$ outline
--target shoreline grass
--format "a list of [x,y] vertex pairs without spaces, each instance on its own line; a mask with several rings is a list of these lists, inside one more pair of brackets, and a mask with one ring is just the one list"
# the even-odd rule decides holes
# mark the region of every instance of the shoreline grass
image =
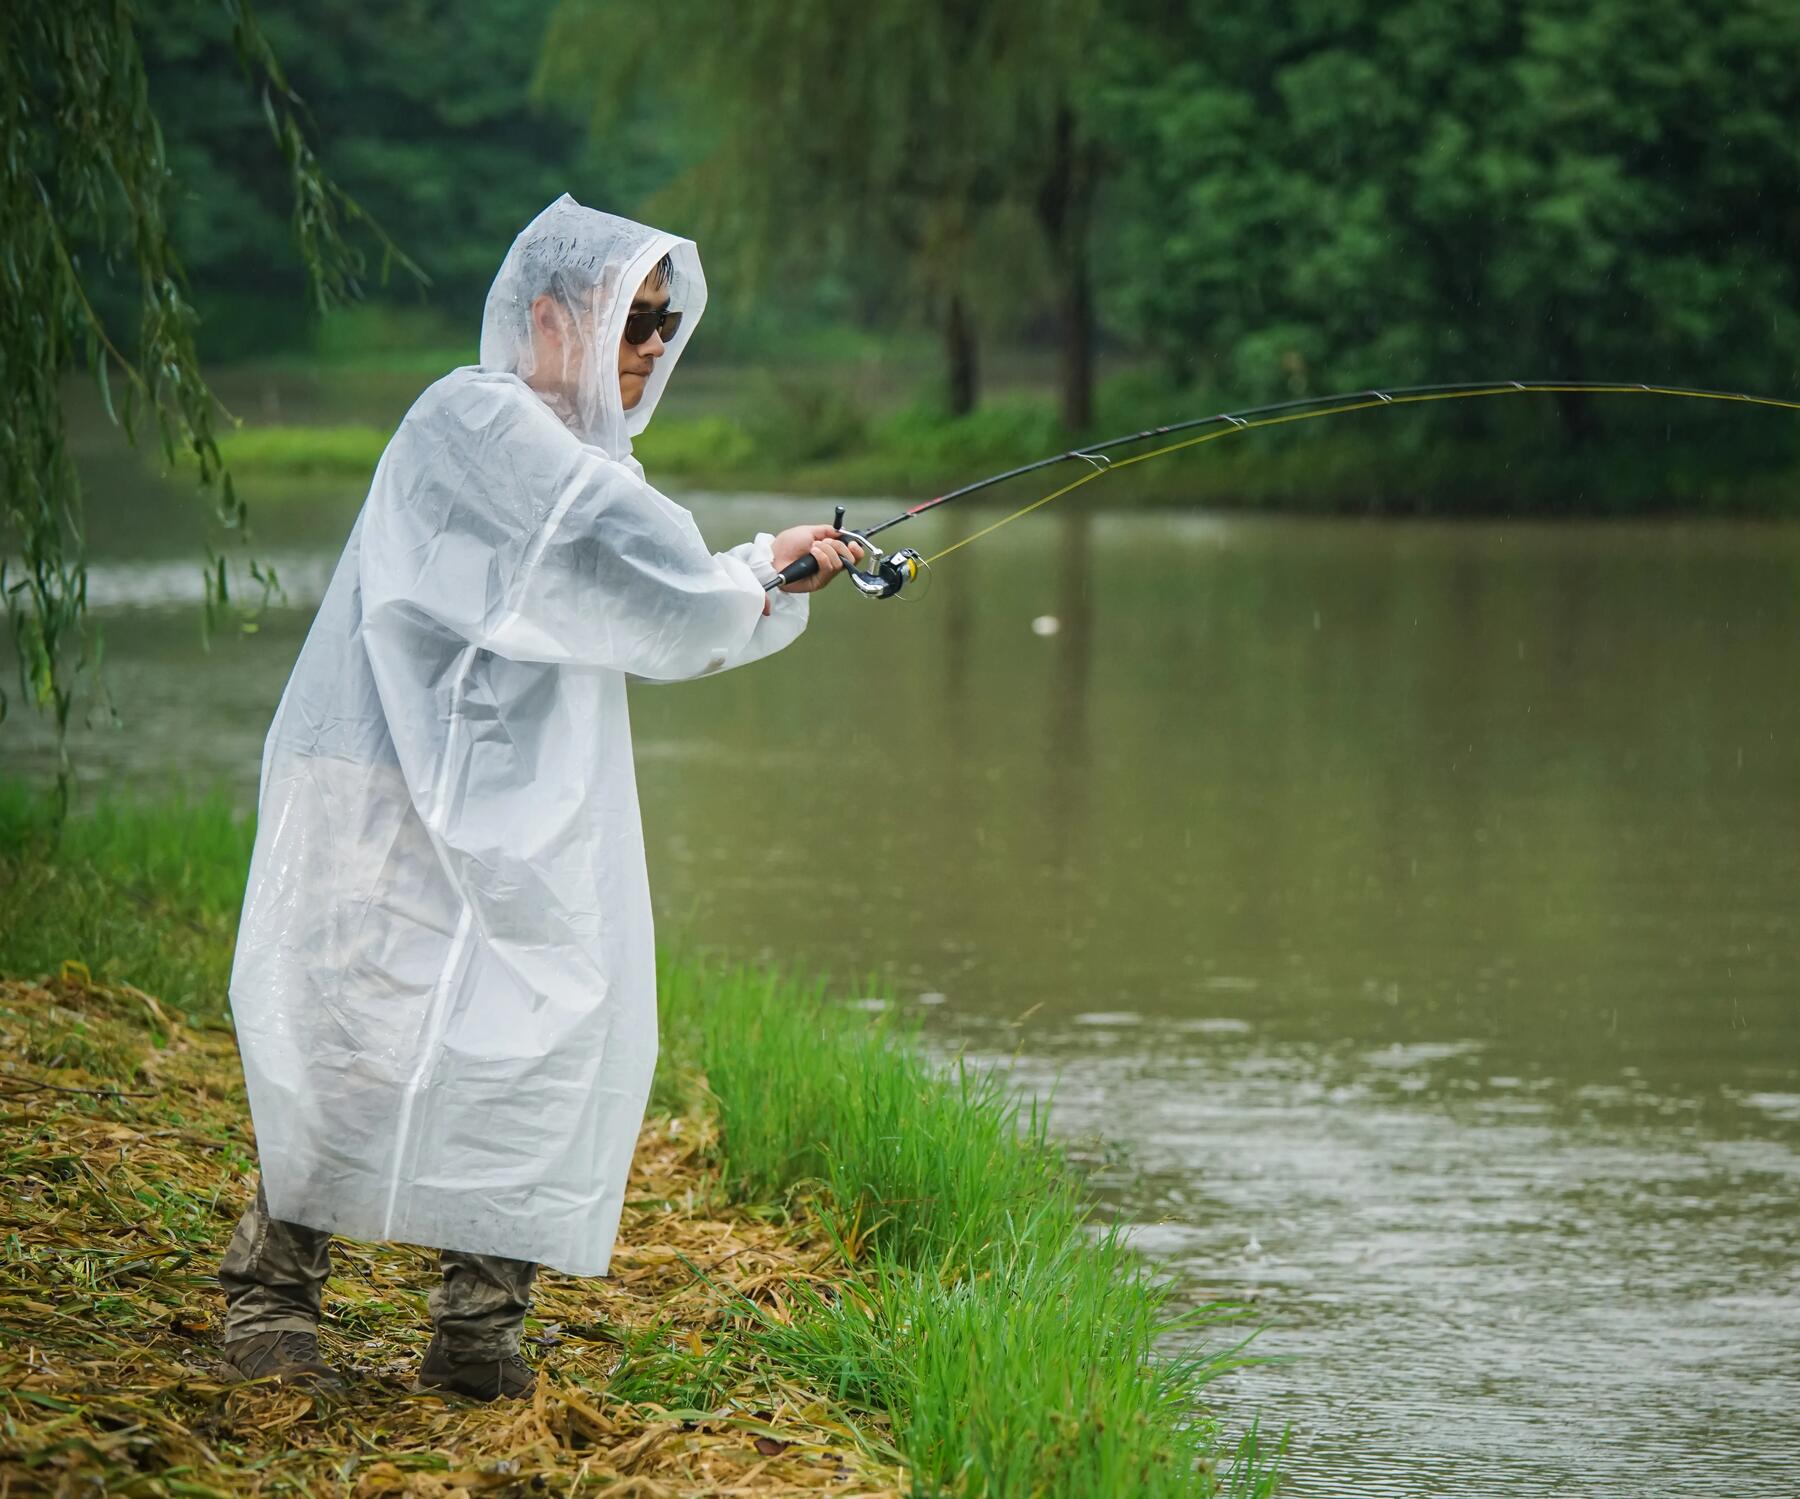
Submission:
[[[1247,440],[1157,462],[1088,489],[1083,502],[1148,507],[1203,506],[1209,510],[1364,516],[1778,518],[1800,514],[1800,467],[1779,464],[1754,472],[1728,472],[1706,447],[1691,444],[1656,453],[1634,444],[1582,454],[1483,440],[1450,440],[1421,451],[1392,447],[1363,431],[1280,448]],[[965,443],[916,444],[890,432],[854,449],[797,461],[771,452],[742,425],[725,416],[665,419],[638,441],[635,451],[658,483],[671,491],[716,490],[858,497],[925,497],[1069,446],[1046,423],[1043,441],[1013,440],[1029,423],[968,424]],[[239,477],[299,477],[368,483],[390,434],[373,426],[250,426],[223,436],[220,451]]]
[[[466,1410],[406,1394],[393,1346],[423,1341],[427,1264],[417,1250],[346,1248],[326,1313],[336,1351],[367,1372],[350,1406],[220,1384],[208,1327],[217,1319],[211,1267],[247,1190],[253,1160],[222,990],[250,830],[223,801],[112,805],[53,829],[26,788],[0,785],[0,1014],[13,1060],[0,1074],[9,1175],[9,1267],[0,1288],[0,1400],[7,1414],[0,1468],[15,1492],[95,1480],[122,1492],[433,1493],[593,1481],[603,1470],[667,1493],[838,1491],[994,1496],[1271,1493],[1277,1453],[1252,1428],[1233,1441],[1205,1407],[1206,1385],[1239,1363],[1241,1337],[1222,1308],[1178,1313],[1165,1283],[1100,1224],[1037,1112],[992,1075],[930,1066],[909,1034],[771,974],[665,959],[661,971],[664,1047],[614,1279],[549,1282],[527,1330],[554,1342],[535,1404]],[[1170,1330],[1212,1324],[1210,1350],[1170,1358],[1161,1349]]]
[[[1595,397],[1599,436],[1570,448],[1551,400],[1355,413],[1325,423],[1258,431],[1133,469],[1083,490],[1083,503],[1355,515],[1780,517],[1800,514],[1800,442],[1782,414],[1732,409],[1652,410],[1648,403]],[[849,371],[772,376],[748,370],[711,370],[703,393],[662,414],[635,446],[655,481],[672,490],[714,489],[850,496],[927,496],[1070,447],[1047,395],[1023,390],[997,395],[970,415],[951,419],[934,399],[872,389]],[[288,475],[367,483],[391,430],[377,422],[242,426],[220,437],[227,464],[244,477]],[[1175,391],[1139,370],[1102,381],[1090,441],[1231,405],[1230,395],[1212,390]],[[1041,477],[1025,484],[1034,498],[1046,489]]]
[[392,433],[367,424],[275,425],[246,425],[221,434],[219,441],[221,455],[229,468],[238,473],[306,477],[353,478],[365,483],[371,476]]

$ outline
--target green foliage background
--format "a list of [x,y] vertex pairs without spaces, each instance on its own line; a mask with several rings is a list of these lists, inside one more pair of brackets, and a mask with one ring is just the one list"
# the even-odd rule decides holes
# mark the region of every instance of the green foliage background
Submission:
[[[96,371],[107,411],[155,426],[167,456],[192,459],[228,533],[244,531],[202,362],[435,373],[473,357],[484,289],[516,230],[558,192],[698,235],[714,275],[708,356],[751,376],[683,388],[645,455],[706,482],[883,490],[969,480],[953,453],[1003,466],[1068,441],[1275,397],[1449,380],[1598,378],[1799,394],[1800,7],[1786,0],[1350,0],[1220,8],[1193,0],[795,0],[790,4],[521,0],[202,0],[22,0],[4,12],[0,364],[6,414],[4,586],[26,699],[66,722],[84,654],[85,536],[57,387],[68,369]],[[1295,433],[1229,487],[1242,503],[1363,510],[1791,512],[1800,506],[1800,423],[1693,402],[1608,403],[1568,396],[1530,416],[1472,402],[1360,445],[1335,422]],[[260,452],[310,471],[362,463],[361,433],[316,453],[287,436]],[[225,562],[209,554],[209,611],[228,600]],[[356,410],[358,429],[386,429],[398,411]],[[387,279],[396,248],[423,274]],[[1131,367],[1110,389],[1098,382],[1106,360]]]
[[1132,58],[1107,95],[1121,158],[1121,300],[1176,368],[1213,360],[1222,379],[1249,396],[1365,383],[1580,374],[1792,392],[1800,366],[1794,337],[1800,297],[1800,135],[1800,8],[1777,0],[1479,0],[1186,9],[1132,38]]
[[[472,348],[483,290],[513,232],[557,191],[701,234],[718,283],[712,343],[764,362],[850,325],[887,338],[922,329],[956,362],[952,302],[982,344],[1041,350],[1047,371],[1070,336],[1070,274],[1092,279],[1086,320],[1114,353],[1154,356],[1168,387],[1203,387],[1228,403],[1375,383],[1560,375],[1687,382],[1784,394],[1799,388],[1800,232],[1800,9],[1779,0],[1443,0],[1229,8],[1132,0],[990,7],[973,19],[951,4],[630,7],[607,0],[268,1],[262,23],[316,122],[321,158],[428,271],[432,285],[374,292],[413,310],[410,322],[370,321],[332,348],[434,341],[455,352]],[[203,299],[205,353],[223,360],[314,347],[280,181],[270,173],[256,105],[229,74],[227,26],[213,10],[175,7],[147,32],[147,62],[180,191],[173,224]],[[1042,217],[1060,111],[1067,118],[1091,198],[1074,273]],[[1618,418],[1576,401],[1562,409],[1562,442],[1589,442]],[[1653,417],[1711,427],[1712,412]]]
[[[631,7],[608,0],[267,1],[261,22],[314,120],[321,159],[429,273],[431,285],[372,290],[415,316],[363,323],[365,343],[472,346],[486,283],[516,228],[558,192],[702,234],[721,289],[711,336],[746,356],[818,336],[820,323],[941,338],[952,298],[985,343],[1053,352],[1067,340],[1066,280],[1039,214],[1059,109],[1067,113],[1094,183],[1084,249],[1092,264],[1092,319],[1106,348],[1156,357],[1168,385],[1209,387],[1231,402],[1375,383],[1578,374],[1794,392],[1800,249],[1800,9],[1779,0],[1441,0],[1231,8],[1124,1],[992,6],[973,19],[951,4]],[[145,30],[146,63],[178,188],[172,225],[201,297],[205,355],[230,360],[319,344],[257,105],[232,75],[224,13],[176,5]],[[1576,402],[1563,411],[1566,441],[1591,440],[1604,418]]]
[[[423,268],[430,283],[368,288],[376,299],[440,315],[409,330],[411,337],[451,334],[473,347],[485,292],[510,241],[532,214],[565,189],[594,204],[639,200],[657,171],[653,140],[619,153],[591,147],[581,113],[536,105],[528,97],[548,18],[543,0],[484,0],[432,5],[420,1],[278,0],[259,9],[264,30],[309,109],[319,151],[343,189],[368,205]],[[216,8],[173,5],[143,33],[153,101],[164,124],[177,191],[171,217],[192,277],[205,291],[203,344],[208,359],[229,360],[309,347],[318,331],[305,303],[303,270],[293,248],[281,183],[270,174],[265,129],[256,103],[230,73],[229,30]]]

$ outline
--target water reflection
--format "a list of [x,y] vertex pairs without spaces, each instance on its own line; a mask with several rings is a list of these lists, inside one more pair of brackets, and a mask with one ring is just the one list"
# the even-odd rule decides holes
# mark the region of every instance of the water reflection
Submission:
[[1517,1075],[1480,1040],[1360,1047],[1280,1044],[1244,1024],[1207,1027],[1204,1046],[1179,1028],[1128,1016],[1109,1036],[1104,1015],[1092,1026],[1043,1038],[1052,1057],[976,1052],[1037,1088],[1059,1073],[1063,1129],[1120,1135],[1121,1100],[1130,1100],[1129,1158],[1101,1174],[1102,1189],[1134,1220],[1137,1240],[1213,1294],[1252,1300],[1265,1320],[1260,1350],[1297,1361],[1245,1371],[1230,1396],[1244,1412],[1293,1421],[1297,1434],[1291,1492],[1308,1494],[1659,1493],[1659,1470],[1709,1461],[1720,1493],[1773,1496],[1793,1492],[1800,1335],[1799,1127],[1772,1134],[1752,1107],[1660,1091],[1629,1071],[1618,1083],[1570,1089],[1555,1074]]

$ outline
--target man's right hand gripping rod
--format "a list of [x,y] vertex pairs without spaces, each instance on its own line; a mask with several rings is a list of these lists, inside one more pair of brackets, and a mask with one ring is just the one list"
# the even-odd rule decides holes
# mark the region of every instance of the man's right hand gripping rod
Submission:
[[[886,555],[865,536],[856,532],[843,530],[845,507],[840,505],[835,508],[833,529],[839,532],[841,539],[861,547],[866,555],[875,560],[876,566],[871,571],[862,571],[846,561],[844,571],[860,593],[870,597],[885,598],[897,595],[905,583],[919,576],[923,568],[923,559],[913,549],[902,549]],[[772,590],[813,575],[819,571],[819,561],[810,552],[784,567],[766,588]]]

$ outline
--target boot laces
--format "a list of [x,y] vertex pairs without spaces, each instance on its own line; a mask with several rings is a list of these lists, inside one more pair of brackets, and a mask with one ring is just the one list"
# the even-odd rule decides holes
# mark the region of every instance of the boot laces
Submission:
[[318,1359],[317,1334],[308,1331],[290,1330],[281,1335],[272,1351],[277,1357],[295,1362],[312,1362]]

